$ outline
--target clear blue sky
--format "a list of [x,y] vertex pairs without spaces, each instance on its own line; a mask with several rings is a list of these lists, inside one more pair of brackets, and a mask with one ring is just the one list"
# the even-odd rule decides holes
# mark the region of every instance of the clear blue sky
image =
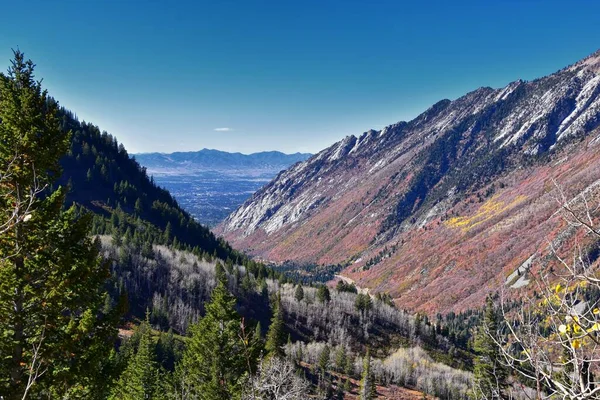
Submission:
[[332,1],[326,0],[228,1],[222,0],[190,2],[81,0],[77,1],[51,1],[3,2],[0,17],[0,59],[5,67],[17,46],[38,64],[38,75],[54,97],[81,117],[116,135],[131,152],[194,150],[206,147],[247,153],[262,150],[317,151],[346,136],[411,118],[442,98],[455,98],[480,86],[499,87],[519,78],[532,79],[564,67],[600,48],[600,1],[501,0],[453,1]]

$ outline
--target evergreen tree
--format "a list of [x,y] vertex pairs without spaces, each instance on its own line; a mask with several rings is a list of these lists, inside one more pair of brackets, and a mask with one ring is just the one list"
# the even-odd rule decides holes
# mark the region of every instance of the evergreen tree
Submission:
[[[366,313],[371,310],[372,306],[372,302],[370,296],[371,295],[360,293],[356,296],[355,303],[355,308],[362,313]],[[418,325],[418,321],[416,324]]]
[[336,368],[338,372],[342,373],[345,371],[347,359],[346,350],[344,346],[339,346],[336,352],[335,358],[335,362]]
[[303,362],[303,343],[301,342],[299,342],[298,351],[297,349],[296,358],[296,363],[299,364],[302,360]]
[[186,393],[189,398],[213,400],[236,398],[240,392],[241,379],[246,369],[246,361],[244,355],[244,345],[241,340],[241,319],[235,309],[236,300],[226,288],[223,282],[219,282],[212,293],[210,302],[206,306],[206,315],[197,323],[190,327],[191,335],[181,361],[177,366],[177,377],[180,393]]
[[227,278],[227,274],[224,267],[221,263],[221,262],[217,261],[215,267],[215,274],[217,282],[222,282],[226,287],[227,285],[228,280]]
[[362,377],[360,383],[360,390],[359,395],[361,400],[371,400],[376,398],[376,386],[375,382],[374,377],[371,371],[370,356],[370,350],[367,348],[366,354],[363,360],[363,366]]
[[108,275],[107,265],[99,260],[98,247],[88,236],[91,220],[90,215],[80,215],[74,206],[65,211],[63,207],[66,190],[62,187],[52,193],[51,187],[60,174],[59,160],[69,149],[70,135],[61,131],[57,111],[57,103],[48,97],[34,77],[34,63],[25,60],[23,53],[16,51],[7,75],[0,74],[0,222],[0,326],[0,397],[7,399],[44,396],[48,398],[84,397],[91,398],[100,396],[105,381],[101,370],[116,336],[112,317],[100,313],[104,303],[103,285]]
[[325,345],[323,349],[319,355],[318,362],[318,366],[322,373],[324,376],[328,369],[330,360],[330,349],[328,345]]
[[241,280],[242,281],[241,285],[242,293],[247,296],[248,295],[252,294],[255,288],[253,281],[252,281],[250,273],[249,273],[247,269]]
[[257,340],[262,340],[262,329],[260,321],[258,321],[255,327],[254,338]]
[[165,334],[161,332],[156,348],[157,357],[157,361],[161,364],[162,367],[168,371],[173,371],[177,354],[177,352],[173,330],[169,329],[167,333]]
[[298,284],[296,287],[295,293],[294,298],[295,296],[296,301],[300,302],[304,297],[304,292],[303,288],[301,284]]
[[172,236],[173,236],[172,231],[172,226],[170,222],[168,222],[163,233],[163,240],[164,244],[168,245],[171,244]]
[[285,355],[283,347],[285,344],[286,339],[285,330],[285,325],[283,319],[283,311],[281,305],[281,298],[278,292],[273,305],[273,313],[268,332],[267,332],[265,348],[268,356],[273,356],[282,357]]
[[138,328],[139,342],[135,354],[131,356],[126,368],[119,378],[109,397],[109,400],[118,400],[161,399],[163,394],[159,389],[160,376],[158,366],[155,360],[154,349],[151,336],[151,329],[147,319]]
[[143,210],[143,206],[141,201],[142,200],[138,198],[135,203],[134,208],[135,214],[139,216],[142,215]]
[[508,375],[508,371],[506,367],[500,363],[502,356],[496,343],[490,335],[496,335],[499,329],[501,321],[500,316],[497,310],[494,306],[492,299],[488,297],[486,303],[482,324],[478,329],[474,341],[474,349],[477,354],[474,365],[474,372],[476,385],[475,390],[490,399],[503,399],[507,398],[505,391],[508,386],[507,381]]
[[247,360],[250,365],[249,368],[253,372],[256,363],[261,357],[263,353],[264,349],[264,341],[262,335],[262,330],[260,321],[258,321],[252,334],[250,338],[250,345],[249,350],[251,360]]
[[322,303],[326,303],[330,301],[331,300],[329,288],[325,285],[320,285],[317,291],[317,297],[318,301]]

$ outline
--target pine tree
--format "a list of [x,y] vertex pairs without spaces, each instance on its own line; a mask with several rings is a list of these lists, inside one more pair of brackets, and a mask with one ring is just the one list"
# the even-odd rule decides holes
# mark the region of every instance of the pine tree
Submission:
[[162,398],[162,394],[159,390],[159,386],[160,378],[158,366],[155,360],[154,349],[151,336],[151,329],[147,319],[138,327],[139,343],[134,355],[131,356],[126,368],[119,378],[109,397],[109,400],[120,400],[157,399]]
[[104,302],[103,286],[108,274],[107,265],[99,260],[98,245],[88,236],[92,217],[78,213],[74,206],[65,211],[63,207],[66,190],[62,187],[52,193],[51,186],[60,175],[59,159],[69,150],[70,135],[61,131],[57,112],[58,106],[34,79],[34,63],[25,60],[23,53],[16,51],[7,76],[0,74],[0,222],[0,326],[0,396],[6,399],[23,398],[26,391],[30,397],[37,398],[42,391],[50,398],[67,398],[74,389],[81,396],[98,397],[105,380],[100,369],[116,337],[112,318],[100,312]]
[[317,297],[318,301],[322,303],[326,303],[330,301],[331,300],[329,288],[325,285],[320,285],[317,291]]
[[172,231],[172,226],[170,222],[168,222],[163,233],[163,243],[167,245],[171,244],[172,236],[173,236]]
[[174,368],[176,356],[176,348],[174,335],[172,329],[169,329],[167,333],[165,334],[161,332],[156,348],[157,357],[157,361],[161,364],[162,367],[168,371],[172,371]]
[[258,321],[255,327],[254,338],[257,340],[262,340],[262,329],[260,321]]
[[367,348],[366,354],[363,360],[363,367],[362,376],[360,384],[360,390],[359,394],[361,400],[370,400],[376,398],[376,387],[374,377],[371,371],[370,356],[370,350]]
[[227,274],[224,267],[221,263],[221,262],[217,261],[215,267],[215,274],[217,282],[222,282],[226,287],[227,285],[228,280],[227,278]]
[[366,313],[371,310],[372,306],[372,302],[370,296],[371,295],[360,293],[356,296],[355,303],[355,309],[361,312],[362,313]]
[[262,334],[262,330],[260,321],[258,321],[256,325],[253,333],[251,336],[250,351],[252,360],[250,360],[250,364],[252,364],[249,369],[253,370],[256,363],[262,355],[264,350],[264,342]]
[[476,386],[475,390],[483,394],[488,398],[493,399],[502,399],[507,398],[505,391],[507,387],[508,369],[500,363],[502,356],[496,343],[490,335],[495,335],[498,331],[501,323],[499,314],[493,303],[492,299],[488,297],[486,303],[483,322],[477,331],[474,341],[474,349],[477,354],[474,365],[474,371]]
[[235,309],[236,300],[226,288],[223,282],[219,282],[212,293],[210,302],[206,306],[206,315],[197,323],[190,327],[191,335],[181,361],[177,366],[177,378],[181,387],[177,391],[185,393],[191,398],[208,399],[214,400],[235,398],[239,394],[242,375],[246,370],[246,361],[244,355],[244,346],[241,340],[241,319]]
[[343,346],[339,346],[336,352],[335,358],[335,362],[336,368],[338,372],[342,373],[345,371],[347,359],[346,351],[345,346],[341,345]]
[[241,280],[242,280],[241,286],[242,292],[244,295],[248,295],[252,294],[255,288],[250,274],[247,269]]
[[273,314],[266,338],[265,350],[266,350],[268,356],[282,357],[285,355],[283,347],[285,344],[286,339],[285,330],[285,325],[283,319],[283,311],[281,305],[281,298],[278,292],[273,305]]
[[319,355],[318,362],[318,366],[322,373],[324,376],[328,369],[330,360],[330,349],[328,345],[325,345],[323,349]]
[[304,297],[304,292],[303,288],[301,284],[296,285],[295,296],[296,301],[300,302]]
[[135,213],[138,217],[139,216],[142,214],[143,210],[141,199],[138,198],[135,203],[134,208]]

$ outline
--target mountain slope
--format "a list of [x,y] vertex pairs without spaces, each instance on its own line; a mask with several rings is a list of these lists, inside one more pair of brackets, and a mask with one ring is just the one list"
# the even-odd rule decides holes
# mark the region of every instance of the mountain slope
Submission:
[[[70,152],[62,160],[63,173],[58,183],[62,185],[69,185],[70,189],[67,198],[67,203],[74,202],[105,218],[118,218],[128,214],[133,221],[140,220],[131,227],[121,220],[124,236],[128,227],[139,235],[146,235],[140,241],[148,240],[165,244],[176,238],[181,246],[216,255],[223,259],[240,256],[227,243],[217,237],[207,228],[198,223],[184,210],[178,204],[168,191],[159,187],[141,166],[131,158],[122,144],[118,144],[116,139],[93,124],[79,121],[71,111],[61,109],[62,129],[73,132]],[[151,230],[142,227],[143,220],[155,228]],[[169,231],[164,237],[158,238],[165,230]]]
[[382,130],[366,132],[359,137],[349,136],[306,161],[283,172],[226,219],[217,230],[236,246],[270,261],[349,265],[342,274],[356,280],[360,286],[390,293],[402,307],[429,311],[460,310],[481,302],[488,292],[501,286],[507,276],[533,255],[545,249],[548,234],[556,231],[557,221],[550,219],[557,207],[551,193],[553,178],[566,187],[580,190],[600,179],[600,167],[595,140],[600,124],[600,51],[552,75],[529,82],[516,81],[501,89],[480,88],[454,101],[442,100],[410,122],[400,122]]

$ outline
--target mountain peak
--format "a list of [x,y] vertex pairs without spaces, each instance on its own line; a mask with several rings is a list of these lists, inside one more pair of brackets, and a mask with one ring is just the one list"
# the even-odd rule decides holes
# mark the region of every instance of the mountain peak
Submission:
[[597,75],[600,75],[600,48],[598,50],[576,63],[570,69],[577,69],[581,67],[584,69],[589,71]]

